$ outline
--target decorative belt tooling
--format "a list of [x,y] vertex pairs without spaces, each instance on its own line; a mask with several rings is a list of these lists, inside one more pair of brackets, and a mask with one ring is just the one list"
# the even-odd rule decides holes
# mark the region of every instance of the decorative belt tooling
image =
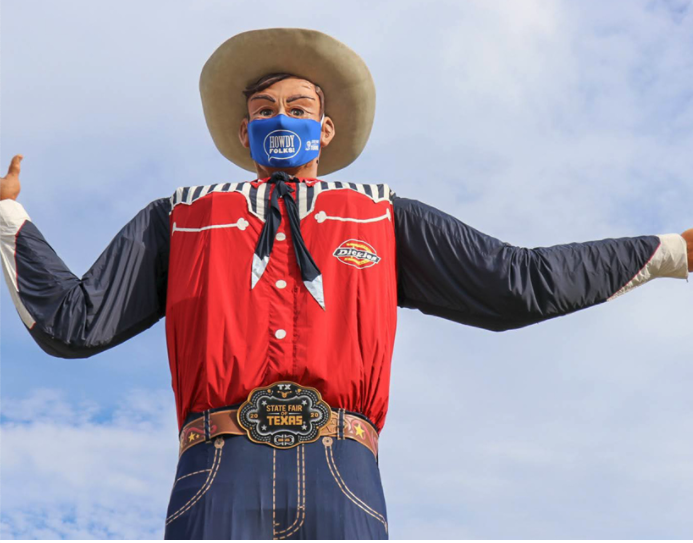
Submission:
[[330,421],[332,412],[330,406],[323,400],[318,390],[289,381],[282,381],[252,390],[247,401],[242,404],[238,411],[238,423],[247,433],[250,440],[257,443],[263,443],[281,449],[288,449],[303,443],[315,442],[320,437],[320,429]]

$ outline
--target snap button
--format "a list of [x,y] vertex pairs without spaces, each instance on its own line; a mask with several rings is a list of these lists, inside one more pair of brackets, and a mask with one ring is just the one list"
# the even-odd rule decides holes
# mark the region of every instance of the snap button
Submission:
[[285,233],[281,232],[280,232],[276,234],[276,239],[279,241],[283,241],[287,238],[286,237]]
[[282,339],[286,337],[286,331],[282,329],[278,329],[275,333],[275,337],[278,339]]
[[287,285],[287,283],[283,280],[278,280],[275,284],[277,288],[282,289],[286,287]]

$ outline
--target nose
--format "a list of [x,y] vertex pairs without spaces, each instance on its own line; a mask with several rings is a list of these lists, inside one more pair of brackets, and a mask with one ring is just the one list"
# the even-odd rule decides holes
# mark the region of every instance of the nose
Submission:
[[278,107],[277,114],[277,115],[282,114],[283,114],[286,116],[288,116],[287,111],[287,106],[283,103],[280,102]]

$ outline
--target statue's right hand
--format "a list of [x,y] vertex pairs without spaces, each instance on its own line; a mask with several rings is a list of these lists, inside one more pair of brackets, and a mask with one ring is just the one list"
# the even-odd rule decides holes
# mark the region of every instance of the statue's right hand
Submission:
[[23,155],[15,155],[12,159],[9,167],[7,177],[0,177],[0,200],[11,199],[16,200],[21,188],[19,179],[20,167],[20,163],[23,159]]

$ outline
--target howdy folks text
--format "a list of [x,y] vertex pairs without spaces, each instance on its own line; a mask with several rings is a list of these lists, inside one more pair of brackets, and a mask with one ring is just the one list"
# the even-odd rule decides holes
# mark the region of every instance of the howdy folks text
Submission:
[[296,147],[294,141],[296,137],[295,135],[284,135],[282,136],[270,136],[269,139],[270,146],[269,153],[272,154],[277,154],[296,153]]

